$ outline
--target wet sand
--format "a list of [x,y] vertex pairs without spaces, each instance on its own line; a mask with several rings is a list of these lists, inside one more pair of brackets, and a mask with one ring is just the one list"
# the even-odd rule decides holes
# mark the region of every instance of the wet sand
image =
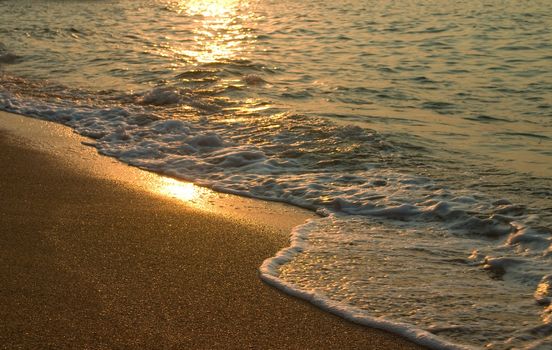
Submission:
[[[239,348],[275,348],[296,349],[319,348],[352,349],[410,349],[421,348],[393,334],[352,324],[271,288],[260,281],[257,270],[263,261],[288,244],[288,231],[256,220],[252,212],[249,219],[196,208],[176,198],[171,198],[83,170],[63,154],[37,149],[37,145],[3,129],[0,121],[0,209],[0,348],[72,348],[111,349],[134,348],[160,349]],[[84,155],[91,149],[81,145]]]

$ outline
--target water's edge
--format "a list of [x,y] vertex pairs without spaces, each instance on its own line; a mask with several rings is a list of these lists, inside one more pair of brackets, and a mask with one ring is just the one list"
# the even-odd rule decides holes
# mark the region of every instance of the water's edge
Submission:
[[266,259],[259,269],[260,278],[266,283],[292,296],[305,300],[319,308],[354,323],[367,327],[379,329],[397,334],[415,343],[432,349],[455,350],[470,350],[475,348],[460,345],[445,341],[431,333],[417,328],[410,324],[395,322],[382,318],[372,317],[362,310],[348,306],[331,300],[321,293],[314,291],[303,290],[291,283],[286,282],[278,277],[278,272],[279,268],[289,262],[306,248],[309,231],[311,227],[317,219],[309,219],[305,224],[294,227],[291,233],[290,240],[290,246],[282,249],[273,257]]
[[[205,204],[213,202],[212,194],[207,194],[205,199],[198,205],[186,204],[205,210],[223,213],[243,220],[249,216],[252,210],[261,211],[261,215],[256,214],[255,221],[282,230],[291,228],[290,245],[281,249],[275,256],[266,259],[259,268],[259,277],[261,281],[291,296],[302,299],[323,310],[351,322],[370,328],[380,329],[399,335],[412,342],[433,349],[472,349],[445,341],[426,331],[418,329],[408,324],[389,321],[384,319],[371,317],[363,311],[334,302],[319,293],[303,290],[278,278],[278,269],[306,248],[309,228],[321,218],[312,211],[272,201],[231,194],[215,198],[217,208],[206,208]],[[152,178],[162,178],[162,175],[122,162],[117,158],[102,154],[90,142],[88,138],[78,134],[68,126],[34,117],[10,112],[0,111],[0,130],[5,130],[25,139],[31,145],[44,151],[50,151],[60,157],[71,157],[71,163],[79,163],[80,170],[101,171],[103,176],[110,172],[109,176],[116,176],[117,181],[122,181],[127,184],[151,191]],[[120,171],[110,169],[114,166],[124,169],[124,177]],[[100,166],[89,166],[91,162],[99,162]],[[297,225],[297,223],[306,220],[304,224]],[[237,199],[241,205],[234,205]],[[236,210],[236,208],[248,208],[244,210]],[[78,151],[83,148],[87,153]],[[68,148],[72,152],[65,152]]]

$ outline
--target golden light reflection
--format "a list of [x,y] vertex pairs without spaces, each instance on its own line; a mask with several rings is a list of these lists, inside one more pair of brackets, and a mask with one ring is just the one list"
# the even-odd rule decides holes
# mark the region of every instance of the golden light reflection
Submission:
[[192,26],[194,44],[181,46],[176,44],[170,46],[170,50],[174,54],[187,57],[198,63],[210,63],[234,58],[247,49],[251,36],[249,30],[244,24],[249,23],[248,1],[244,0],[188,0],[179,2],[177,6],[179,14],[186,14],[187,26]]
[[237,6],[243,1],[237,0],[186,0],[180,2],[181,8],[185,10],[189,15],[201,15],[205,17],[231,17],[235,12]]
[[187,202],[191,202],[200,198],[200,190],[197,186],[192,183],[184,182],[173,179],[172,178],[160,177],[158,182],[155,187],[156,187],[156,192],[165,195]]

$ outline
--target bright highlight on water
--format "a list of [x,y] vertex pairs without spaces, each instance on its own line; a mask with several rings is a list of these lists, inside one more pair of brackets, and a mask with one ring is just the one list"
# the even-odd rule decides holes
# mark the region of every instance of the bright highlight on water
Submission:
[[[321,217],[293,230],[292,245],[264,263],[261,270],[263,280],[355,322],[391,330],[430,347],[486,347],[494,349],[550,349],[552,345],[552,69],[552,10],[547,1],[343,1],[339,2],[226,0],[83,2],[19,1],[0,1],[0,109],[62,123],[89,137],[99,152],[136,166],[225,192],[296,205],[317,211]],[[180,197],[194,197],[193,188],[174,187]]]

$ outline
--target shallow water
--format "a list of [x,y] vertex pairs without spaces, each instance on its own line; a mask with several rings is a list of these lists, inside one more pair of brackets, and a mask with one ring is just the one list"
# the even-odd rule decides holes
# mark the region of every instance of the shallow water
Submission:
[[338,302],[352,314],[359,312],[373,318],[383,317],[406,329],[423,329],[436,334],[440,342],[499,348],[550,346],[550,298],[552,203],[552,55],[551,33],[552,11],[545,1],[361,1],[319,2],[210,0],[200,1],[20,1],[0,0],[0,109],[67,124],[94,140],[93,145],[102,153],[143,168],[192,181],[225,192],[290,203],[315,210],[329,216],[311,225],[302,252],[270,271],[290,289],[315,291],[317,296]]

